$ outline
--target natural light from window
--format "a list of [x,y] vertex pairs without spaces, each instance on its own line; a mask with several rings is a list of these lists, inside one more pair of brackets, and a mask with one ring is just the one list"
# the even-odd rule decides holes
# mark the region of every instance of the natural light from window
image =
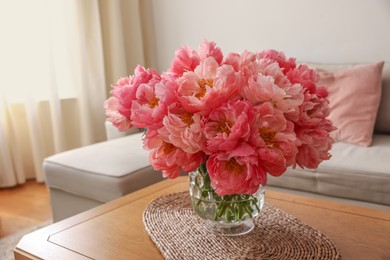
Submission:
[[[71,36],[66,28],[69,17],[65,17],[63,8],[67,8],[61,2],[54,0],[18,0],[6,1],[0,0],[0,31],[1,35],[0,46],[0,100],[5,99],[8,103],[23,102],[32,97],[36,101],[49,99],[53,95],[57,95],[61,98],[75,97],[75,90],[70,83],[71,71],[69,49],[69,40]],[[47,12],[49,4],[51,12]]]

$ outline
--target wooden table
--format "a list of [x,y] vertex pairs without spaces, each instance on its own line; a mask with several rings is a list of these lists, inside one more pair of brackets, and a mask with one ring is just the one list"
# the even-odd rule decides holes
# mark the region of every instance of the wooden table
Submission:
[[[14,250],[15,259],[115,259],[162,259],[161,255],[145,231],[142,219],[143,210],[150,201],[164,194],[188,190],[188,181],[186,177],[180,177],[174,180],[167,180],[128,195],[98,207],[31,233],[23,237]],[[342,255],[344,259],[390,259],[390,213],[349,205],[273,191],[266,191],[266,200],[309,225],[319,230],[334,242]]]

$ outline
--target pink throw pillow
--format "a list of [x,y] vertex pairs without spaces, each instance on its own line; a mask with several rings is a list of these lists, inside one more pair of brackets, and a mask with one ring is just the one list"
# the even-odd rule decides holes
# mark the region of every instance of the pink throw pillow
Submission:
[[367,147],[372,144],[372,137],[377,113],[381,96],[382,69],[384,61],[373,64],[357,65],[352,67],[334,72],[330,72],[322,69],[317,70],[320,76],[319,85],[326,86],[329,92],[330,110],[329,118],[338,129],[333,132],[333,136],[336,141],[341,141]]

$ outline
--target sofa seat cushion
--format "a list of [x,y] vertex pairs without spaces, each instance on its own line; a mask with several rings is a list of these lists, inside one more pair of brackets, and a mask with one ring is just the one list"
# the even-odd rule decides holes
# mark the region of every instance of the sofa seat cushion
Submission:
[[340,142],[335,143],[331,151],[332,157],[330,160],[322,162],[318,168],[314,170],[304,170],[299,168],[293,169],[289,169],[282,177],[270,177],[268,183],[269,185],[308,191],[326,195],[330,195],[382,204],[386,205],[390,205],[390,135],[383,135],[375,134],[373,138],[373,142],[371,147],[363,147]]
[[54,155],[45,159],[44,166],[46,176],[46,180],[48,187],[104,203],[144,187],[162,180],[162,176],[160,172],[156,172],[150,165],[148,158],[148,151],[144,150],[142,146],[142,133],[136,134],[100,143],[95,144]]

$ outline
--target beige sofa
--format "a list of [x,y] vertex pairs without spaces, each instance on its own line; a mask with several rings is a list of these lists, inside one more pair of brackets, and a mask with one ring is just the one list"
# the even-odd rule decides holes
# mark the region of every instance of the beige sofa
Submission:
[[[268,185],[278,187],[304,191],[320,194],[376,203],[390,206],[390,63],[386,61],[382,73],[382,89],[381,102],[378,111],[372,145],[368,147],[363,147],[356,145],[340,142],[335,143],[331,151],[332,157],[330,160],[322,162],[318,168],[314,170],[290,169],[281,177],[276,178],[271,176],[268,181]],[[322,68],[330,71],[334,71],[352,66],[354,64],[308,64],[312,67]]]
[[[161,174],[153,170],[148,161],[148,152],[142,148],[142,133],[133,133],[126,136],[108,125],[107,131],[108,141],[72,150],[49,157],[44,162],[46,181],[50,191],[54,222],[78,213],[162,180]],[[316,194],[368,202],[388,206],[384,209],[390,208],[390,64],[386,62],[383,72],[382,100],[379,109],[373,144],[367,148],[340,142],[335,144],[331,152],[333,156],[331,160],[323,162],[317,170],[289,169],[283,176],[276,178],[270,177],[267,186],[307,192]],[[334,70],[339,69],[341,65],[321,65],[327,69]]]

